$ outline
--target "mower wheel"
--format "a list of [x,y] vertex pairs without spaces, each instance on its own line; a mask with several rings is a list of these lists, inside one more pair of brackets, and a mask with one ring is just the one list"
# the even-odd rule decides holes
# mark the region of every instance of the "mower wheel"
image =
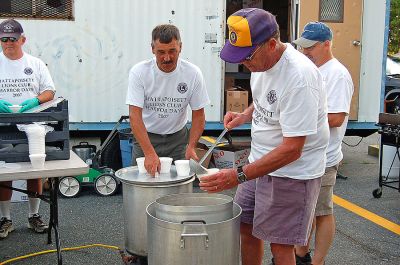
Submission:
[[104,173],[96,178],[94,184],[95,190],[99,195],[104,196],[110,196],[116,193],[116,192],[118,188],[118,183],[114,175],[108,173]]
[[78,195],[81,189],[81,186],[77,178],[70,176],[65,176],[67,177],[62,177],[59,182],[59,193],[64,197],[70,198],[74,197]]

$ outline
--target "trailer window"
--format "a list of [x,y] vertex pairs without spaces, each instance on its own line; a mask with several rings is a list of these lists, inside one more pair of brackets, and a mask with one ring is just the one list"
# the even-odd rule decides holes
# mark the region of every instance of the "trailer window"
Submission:
[[73,20],[73,0],[0,0],[0,18],[24,18],[47,19]]
[[344,10],[344,0],[320,0],[319,13],[319,21],[326,22],[332,22],[341,23],[343,22]]

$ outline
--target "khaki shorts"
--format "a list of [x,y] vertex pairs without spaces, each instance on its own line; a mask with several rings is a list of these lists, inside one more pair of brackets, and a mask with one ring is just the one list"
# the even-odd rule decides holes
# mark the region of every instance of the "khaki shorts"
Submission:
[[333,189],[336,182],[336,177],[339,165],[336,165],[331,167],[326,168],[325,173],[322,177],[321,187],[317,202],[317,204],[315,212],[315,216],[333,215]]

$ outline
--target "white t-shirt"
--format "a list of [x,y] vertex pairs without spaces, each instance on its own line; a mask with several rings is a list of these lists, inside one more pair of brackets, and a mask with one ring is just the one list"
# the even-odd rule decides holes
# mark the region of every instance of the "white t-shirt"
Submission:
[[[335,58],[330,60],[321,66],[319,68],[324,80],[327,93],[328,113],[344,113],[348,114],[350,110],[351,100],[354,88],[351,76],[346,68]],[[327,161],[326,166],[329,167],[336,165],[342,160],[343,156],[341,145],[346,129],[348,121],[348,116],[346,116],[343,124],[339,127],[334,127],[330,128],[330,138],[327,150]]]
[[46,90],[50,90],[55,92],[54,84],[47,67],[43,61],[26,53],[23,54],[23,57],[17,60],[9,60],[1,51],[0,56],[0,99],[3,99],[13,104],[21,104],[24,100],[36,97]]
[[325,153],[329,138],[329,130],[327,118],[327,108],[326,95],[322,77],[316,66],[305,56],[293,48],[290,44],[286,44],[287,47],[279,61],[270,69],[264,72],[252,73],[251,80],[251,85],[254,107],[251,133],[252,137],[251,153],[249,159],[250,163],[257,160],[270,152],[282,143],[284,137],[306,136],[306,141],[299,159],[269,174],[278,177],[286,177],[294,179],[311,179],[320,177],[324,174],[326,159]]
[[165,73],[158,68],[155,58],[141,62],[132,67],[129,74],[129,82],[126,100],[126,104],[136,106],[142,108],[142,117],[147,131],[152,133],[161,134],[169,134],[174,133],[182,129],[186,124],[188,119],[187,114],[187,105],[193,110],[198,110],[203,108],[210,103],[202,73],[198,67],[191,63],[179,58],[176,69],[170,73]]

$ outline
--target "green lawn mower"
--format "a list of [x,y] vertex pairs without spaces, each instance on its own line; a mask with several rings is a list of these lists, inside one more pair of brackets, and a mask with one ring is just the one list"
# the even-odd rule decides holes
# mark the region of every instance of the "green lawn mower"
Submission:
[[90,166],[89,171],[87,174],[75,176],[67,176],[60,178],[59,185],[59,193],[64,197],[70,198],[75,197],[79,194],[83,185],[93,185],[96,193],[102,196],[109,196],[113,195],[117,192],[121,182],[115,177],[115,171],[121,168],[121,156],[119,144],[118,132],[117,130],[120,124],[124,120],[129,119],[129,116],[122,116],[116,124],[115,126],[97,151],[95,145],[92,145],[87,142],[80,142],[79,145],[73,146],[72,149],[78,156]]

